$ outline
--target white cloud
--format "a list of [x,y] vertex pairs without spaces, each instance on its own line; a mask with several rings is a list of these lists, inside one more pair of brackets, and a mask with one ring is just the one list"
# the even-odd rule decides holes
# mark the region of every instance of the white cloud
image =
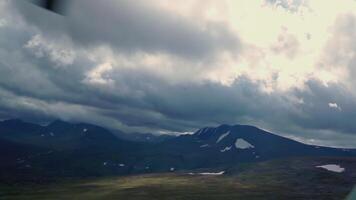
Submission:
[[[343,82],[348,75],[342,67],[334,65],[326,60],[334,49],[332,44],[347,45],[351,42],[342,42],[339,36],[333,37],[339,25],[335,22],[346,13],[356,17],[356,1],[346,0],[341,2],[331,1],[326,2],[321,0],[309,1],[288,0],[268,1],[264,2],[258,1],[236,1],[230,0],[215,2],[194,0],[187,3],[175,2],[175,3],[157,0],[153,1],[158,7],[191,19],[198,25],[203,26],[208,22],[224,22],[226,26],[232,29],[241,40],[242,46],[242,52],[238,55],[231,55],[227,54],[218,56],[216,60],[205,68],[198,68],[198,73],[202,73],[206,76],[196,78],[220,83],[229,86],[237,77],[246,76],[256,81],[261,81],[265,84],[260,87],[265,91],[270,92],[275,90],[284,91],[297,88],[303,89],[307,81],[311,79],[321,80],[325,85],[337,82]],[[356,41],[355,37],[349,38]],[[174,69],[179,70],[179,66]],[[351,54],[352,50],[347,52]],[[344,49],[339,47],[336,49]]]
[[35,35],[25,44],[24,48],[25,48],[31,51],[36,57],[40,58],[47,57],[54,63],[55,63],[55,66],[64,66],[73,64],[73,62],[75,58],[75,51],[72,49],[65,46],[64,40],[60,40],[54,41],[46,39],[40,35],[38,34],[36,35]]
[[89,71],[86,74],[86,78],[82,81],[85,83],[91,84],[108,85],[112,85],[114,82],[114,80],[110,78],[110,72],[111,72],[113,68],[111,63],[110,62],[106,62],[97,66],[93,69]]

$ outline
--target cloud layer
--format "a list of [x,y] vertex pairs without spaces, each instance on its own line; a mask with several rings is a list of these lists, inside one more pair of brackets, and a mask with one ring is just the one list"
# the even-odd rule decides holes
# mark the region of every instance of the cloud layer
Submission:
[[250,124],[310,143],[355,147],[356,126],[353,120],[356,116],[356,102],[354,86],[356,38],[355,1],[332,2],[318,1],[206,1],[194,0],[184,3],[155,0],[146,1],[106,0],[100,2],[92,0],[71,0],[65,17],[41,9],[27,2],[1,0],[0,8],[0,119],[18,117],[33,121],[44,122],[59,118],[72,121],[84,121],[127,131],[151,131],[157,133],[177,133],[193,131],[198,128],[226,123]]

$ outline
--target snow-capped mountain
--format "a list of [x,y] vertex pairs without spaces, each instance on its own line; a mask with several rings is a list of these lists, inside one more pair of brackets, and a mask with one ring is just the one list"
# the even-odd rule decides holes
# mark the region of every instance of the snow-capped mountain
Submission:
[[253,162],[279,158],[301,156],[305,157],[312,156],[355,156],[355,150],[349,149],[342,149],[310,145],[305,144],[286,138],[273,134],[252,126],[242,125],[236,125],[232,126],[228,125],[223,125],[216,127],[211,127],[203,128],[197,131],[192,135],[188,135],[180,136],[161,145],[163,145],[167,152],[181,152],[185,160],[196,164],[196,167],[213,166],[218,166],[231,165],[246,162]]

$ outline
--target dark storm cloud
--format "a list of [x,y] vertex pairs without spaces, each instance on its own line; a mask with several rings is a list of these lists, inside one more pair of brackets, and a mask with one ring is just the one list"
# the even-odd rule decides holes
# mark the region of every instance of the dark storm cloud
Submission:
[[57,36],[63,34],[68,34],[73,40],[73,41],[85,46],[91,46],[103,43],[109,44],[121,51],[133,52],[138,50],[152,52],[166,52],[186,57],[199,59],[211,57],[218,51],[231,51],[238,54],[239,44],[239,39],[223,23],[211,22],[200,25],[195,24],[192,20],[181,16],[175,15],[153,6],[149,1],[107,0],[102,1],[90,0],[73,0],[68,5],[67,14],[64,18],[37,8],[31,4],[23,2],[17,2],[15,5],[26,20],[30,23],[40,28],[43,33]]
[[[306,128],[315,129],[332,130],[352,134],[356,134],[356,125],[354,122],[356,115],[356,102],[353,97],[349,98],[353,95],[344,87],[338,84],[328,84],[328,86],[323,85],[319,82],[312,80],[308,82],[308,90],[300,91],[296,92],[296,96],[298,96],[304,99],[304,104],[300,108],[300,109],[304,116],[295,117],[293,121]],[[337,108],[330,107],[328,103],[333,103],[337,104]]]

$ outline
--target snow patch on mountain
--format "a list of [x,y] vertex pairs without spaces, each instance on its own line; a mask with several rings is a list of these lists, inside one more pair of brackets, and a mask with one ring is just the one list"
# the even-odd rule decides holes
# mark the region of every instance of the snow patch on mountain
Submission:
[[340,165],[332,164],[326,164],[328,165],[315,166],[318,168],[322,168],[327,170],[330,171],[338,173],[340,173],[346,170],[344,169],[346,168],[342,168]]
[[203,128],[199,130],[198,130],[196,134],[199,135],[205,132],[207,128]]
[[232,146],[228,146],[230,147],[226,147],[223,149],[219,151],[221,152],[225,152],[231,150]]
[[230,131],[227,132],[223,134],[217,139],[216,143],[218,143],[230,134]]
[[203,144],[205,145],[201,145],[200,148],[210,147],[209,146],[209,144]]
[[235,143],[235,147],[238,149],[245,149],[254,148],[254,146],[245,140],[241,138],[237,138],[239,139],[236,139]]

